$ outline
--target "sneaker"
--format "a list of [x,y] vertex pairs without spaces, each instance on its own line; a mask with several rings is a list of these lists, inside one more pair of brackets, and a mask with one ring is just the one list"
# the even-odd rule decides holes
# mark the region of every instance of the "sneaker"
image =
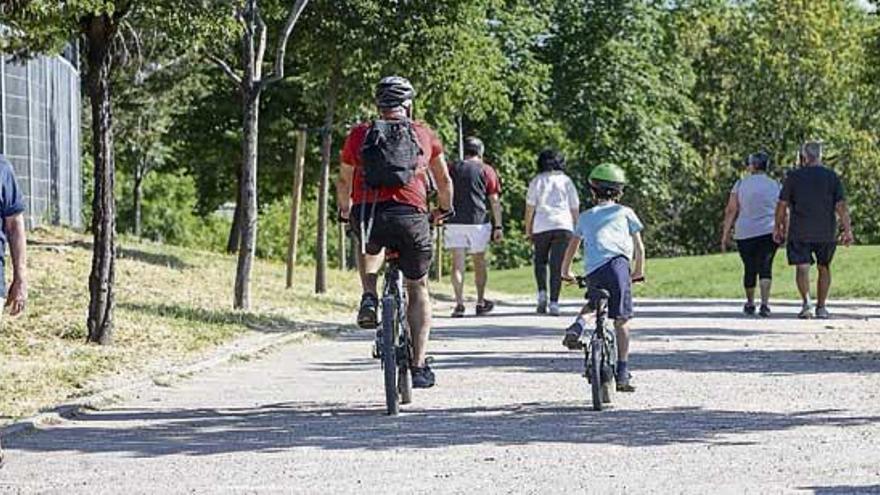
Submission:
[[374,294],[364,293],[361,300],[359,311],[357,317],[357,322],[360,328],[365,329],[375,329],[378,325],[377,309],[378,303],[378,299]]
[[813,318],[812,308],[810,304],[806,303],[802,306],[802,310],[798,313],[798,318],[803,319],[809,319]]
[[768,305],[764,304],[760,305],[759,314],[762,317],[766,318],[770,316],[771,315],[771,311]]
[[549,314],[552,316],[559,316],[560,314],[560,307],[558,302],[551,302],[549,305]]
[[817,306],[815,312],[815,317],[818,319],[828,319],[830,318],[830,314],[825,306]]
[[537,306],[536,310],[538,314],[545,314],[547,311],[547,306],[548,302],[547,297],[547,293],[544,291],[539,291],[537,297]]
[[628,372],[625,376],[619,376],[616,381],[616,390],[619,392],[635,392],[635,387],[630,383],[631,376]]
[[375,339],[372,348],[372,356],[375,360],[381,358],[381,353],[380,349],[382,348],[382,332],[381,328],[376,330]]
[[754,303],[747,302],[744,306],[743,309],[744,314],[751,316],[753,316],[754,315],[756,311],[756,307]]
[[464,316],[465,314],[465,306],[462,304],[457,304],[454,309],[451,315],[452,318],[460,318]]
[[570,350],[576,350],[583,349],[584,347],[580,340],[582,333],[582,329],[579,323],[575,322],[567,328],[562,344]]
[[416,367],[412,367],[411,373],[412,375],[412,384],[413,388],[432,388],[435,384],[435,376],[432,370],[427,365],[422,368]]
[[476,315],[479,316],[485,315],[491,312],[494,307],[494,303],[491,301],[486,299],[480,304],[478,303],[475,309]]

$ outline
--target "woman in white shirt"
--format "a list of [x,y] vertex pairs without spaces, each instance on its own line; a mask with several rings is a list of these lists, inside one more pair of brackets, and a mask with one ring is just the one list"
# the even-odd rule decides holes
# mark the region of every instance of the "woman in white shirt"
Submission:
[[[571,179],[564,173],[565,159],[561,153],[548,149],[541,152],[537,160],[539,173],[530,183],[526,198],[525,226],[527,235],[534,244],[534,272],[538,289],[537,300],[537,312],[543,314],[548,312],[557,317],[560,312],[558,301],[562,283],[561,275],[561,266],[568,243],[579,214],[579,200],[577,191]],[[548,278],[548,263],[549,265],[549,298],[547,293]]]
[[755,315],[755,289],[759,278],[761,302],[759,313],[762,317],[770,316],[769,300],[772,280],[772,270],[773,262],[778,245],[772,240],[775,224],[775,210],[779,197],[780,185],[766,174],[770,163],[769,156],[764,151],[748,156],[748,169],[749,175],[737,181],[731,191],[726,209],[721,241],[722,253],[726,250],[731,238],[731,227],[735,228],[734,237],[744,266],[743,284],[747,300],[744,306],[744,312],[748,315]]

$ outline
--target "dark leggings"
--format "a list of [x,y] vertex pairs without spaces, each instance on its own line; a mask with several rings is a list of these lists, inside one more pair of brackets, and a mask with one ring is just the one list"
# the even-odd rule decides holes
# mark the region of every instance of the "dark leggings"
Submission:
[[571,234],[569,231],[560,229],[542,232],[533,235],[534,247],[534,269],[535,277],[539,291],[547,291],[547,270],[549,261],[550,275],[550,302],[558,302],[562,284],[561,273],[562,263]]
[[772,279],[772,268],[775,255],[778,246],[773,240],[772,235],[767,235],[738,240],[737,241],[738,250],[744,266],[743,286],[748,289],[755,288],[757,284],[757,279]]

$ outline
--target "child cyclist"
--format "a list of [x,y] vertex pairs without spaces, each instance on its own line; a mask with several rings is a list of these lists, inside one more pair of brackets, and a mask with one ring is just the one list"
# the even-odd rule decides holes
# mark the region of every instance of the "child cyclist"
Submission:
[[[630,384],[630,375],[628,371],[629,335],[629,320],[633,317],[632,282],[644,279],[644,247],[640,233],[643,229],[643,225],[633,210],[618,203],[622,195],[626,180],[624,171],[614,164],[603,164],[595,167],[590,174],[589,183],[595,206],[581,214],[565,255],[562,266],[563,278],[569,281],[574,279],[571,270],[571,263],[581,241],[584,247],[584,266],[590,288],[603,289],[609,291],[608,317],[614,320],[618,346],[617,379],[617,391],[632,392],[636,389]],[[563,344],[570,349],[580,348],[579,338],[588,326],[586,319],[592,310],[589,305],[585,305],[575,321],[566,331]]]

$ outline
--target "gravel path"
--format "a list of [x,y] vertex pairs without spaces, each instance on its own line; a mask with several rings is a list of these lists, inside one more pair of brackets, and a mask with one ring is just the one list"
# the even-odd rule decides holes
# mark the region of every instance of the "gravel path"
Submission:
[[738,303],[718,301],[638,301],[631,364],[637,393],[616,396],[613,410],[591,412],[579,353],[566,352],[558,342],[578,303],[571,300],[564,318],[536,317],[526,302],[500,306],[495,317],[457,319],[438,318],[432,348],[439,386],[415,393],[415,401],[397,419],[383,416],[381,373],[376,362],[368,358],[371,335],[360,331],[277,350],[261,359],[232,363],[165,387],[155,387],[121,404],[28,434],[4,439],[8,463],[0,471],[0,493],[410,493],[728,493],[880,493],[880,303],[835,304],[833,321],[796,321],[794,304],[776,304],[776,317],[766,320],[740,318]]

